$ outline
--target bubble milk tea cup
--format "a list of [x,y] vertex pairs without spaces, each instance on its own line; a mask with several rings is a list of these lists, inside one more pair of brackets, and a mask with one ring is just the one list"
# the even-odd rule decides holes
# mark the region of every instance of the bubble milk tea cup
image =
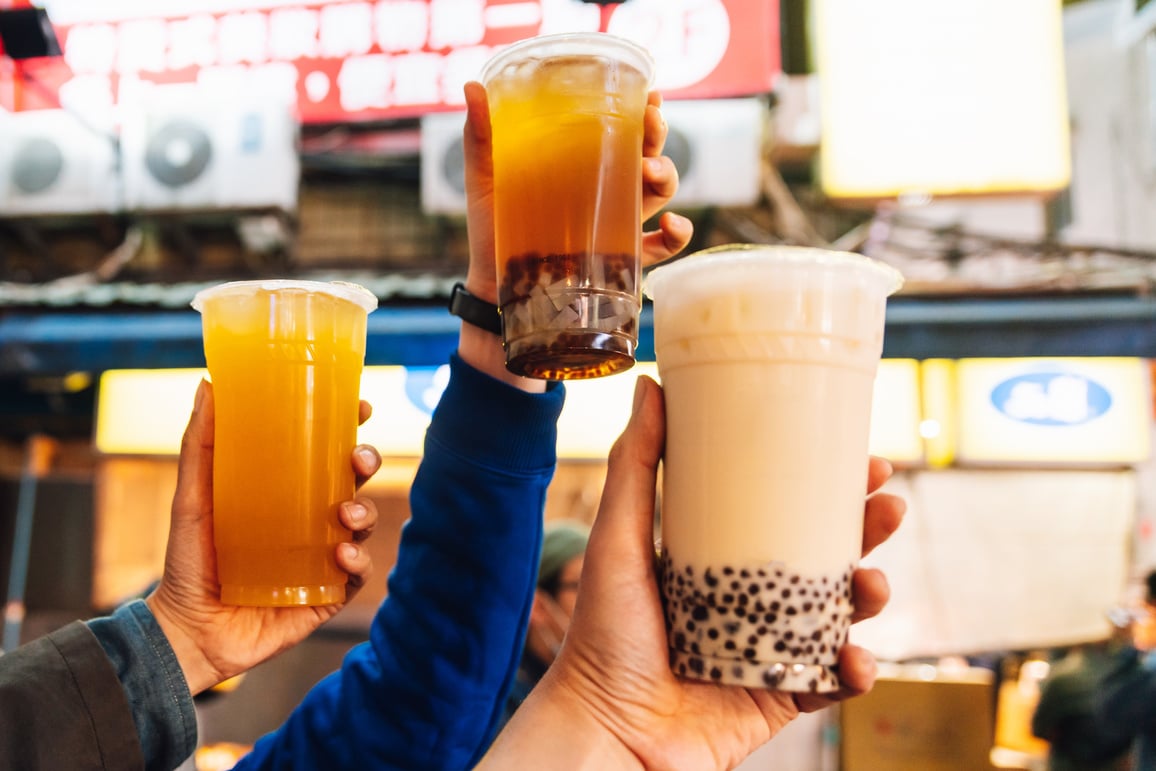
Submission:
[[480,77],[487,91],[492,131],[496,264],[507,369],[517,374],[544,379],[580,379],[607,375],[630,368],[635,361],[640,307],[641,179],[643,120],[655,64],[645,49],[624,39],[603,33],[545,35],[516,43],[500,51],[485,66]]
[[897,270],[859,255],[799,247],[734,244],[701,251],[650,272],[645,292],[653,300],[656,361],[665,396],[666,432],[661,509],[661,581],[672,671],[683,677],[749,687],[823,693],[838,690],[837,656],[847,639],[852,611],[850,579],[860,557],[867,478],[869,425],[874,378],[882,350],[886,300],[903,282]]
[[198,292],[191,305],[202,314],[204,346],[215,402],[213,482],[214,498],[214,537],[223,604],[271,606],[320,605],[344,602],[347,575],[335,565],[335,547],[350,535],[338,522],[339,503],[352,498],[356,487],[351,461],[358,425],[360,379],[364,362],[368,313],[377,306],[376,296],[358,285],[341,282],[259,280],[224,283]]

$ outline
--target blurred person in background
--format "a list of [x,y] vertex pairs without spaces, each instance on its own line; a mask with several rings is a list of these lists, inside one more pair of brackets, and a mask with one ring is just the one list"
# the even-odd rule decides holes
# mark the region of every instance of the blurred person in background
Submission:
[[574,611],[590,530],[586,524],[572,520],[560,520],[547,523],[545,527],[537,581],[521,663],[508,699],[503,724],[509,719],[552,664],[560,649]]

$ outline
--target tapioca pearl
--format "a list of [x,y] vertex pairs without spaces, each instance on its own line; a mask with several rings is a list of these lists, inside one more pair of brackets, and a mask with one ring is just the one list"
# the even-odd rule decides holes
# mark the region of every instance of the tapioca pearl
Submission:
[[794,632],[791,630],[787,630],[781,635],[784,640],[790,641],[794,639]]
[[719,636],[719,632],[716,628],[712,627],[707,630],[707,636],[712,640],[717,640]]
[[729,639],[724,641],[724,647],[726,650],[733,651],[737,649],[737,646],[734,640]]
[[694,620],[687,620],[686,625],[685,623],[685,628],[687,632],[694,632],[697,628]]
[[757,634],[750,634],[747,639],[748,645],[755,646],[759,643],[760,639]]
[[737,634],[741,627],[740,623],[736,621],[732,621],[730,622],[726,622],[723,626],[724,631],[728,634],[733,635]]
[[751,596],[759,596],[760,592],[759,584],[755,583],[748,584],[748,591]]
[[693,620],[703,622],[709,618],[709,611],[704,605],[695,605],[691,611]]
[[755,612],[747,614],[747,621],[753,624],[758,623],[761,617],[759,613]]
[[705,663],[701,658],[695,657],[691,657],[688,661],[688,668],[694,673],[701,676],[705,670]]
[[778,640],[774,645],[774,650],[780,653],[785,652],[788,648],[787,644],[782,640]]
[[756,648],[752,647],[748,647],[743,650],[743,655],[746,659],[753,660],[757,659],[758,654]]
[[793,616],[797,615],[797,611],[795,607],[789,605],[784,612],[789,616]]
[[718,578],[714,576],[711,572],[710,568],[707,568],[704,574],[704,579],[708,587],[713,588],[717,586],[719,582]]
[[777,620],[778,616],[774,613],[767,613],[763,618],[764,622],[768,624],[774,624]]
[[730,576],[734,574],[734,569],[730,566],[724,566],[722,569],[723,574],[726,576]]
[[814,604],[810,601],[802,603],[802,612],[808,613],[812,611]]
[[739,591],[742,585],[740,581],[734,580],[730,582],[730,589],[733,591]]
[[676,632],[674,638],[674,644],[676,648],[681,649],[685,647],[687,642],[687,639],[684,633],[680,632]]
[[730,593],[726,593],[722,595],[721,600],[725,605],[729,605],[734,603],[735,599],[734,595]]
[[781,597],[784,599],[789,599],[792,595],[792,591],[788,588],[784,588],[781,593]]
[[712,680],[717,680],[721,679],[723,674],[721,668],[716,666],[711,668],[709,675]]
[[770,610],[773,612],[777,612],[781,610],[781,603],[778,601],[773,601],[770,605]]

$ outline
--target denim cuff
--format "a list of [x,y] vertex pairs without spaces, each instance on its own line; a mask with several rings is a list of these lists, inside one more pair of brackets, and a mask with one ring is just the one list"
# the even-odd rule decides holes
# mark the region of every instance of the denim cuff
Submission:
[[167,771],[179,765],[195,751],[197,739],[197,725],[193,699],[174,652],[144,600],[134,600],[118,608],[111,616],[90,620],[87,624],[108,656],[126,693],[148,771],[161,770]]

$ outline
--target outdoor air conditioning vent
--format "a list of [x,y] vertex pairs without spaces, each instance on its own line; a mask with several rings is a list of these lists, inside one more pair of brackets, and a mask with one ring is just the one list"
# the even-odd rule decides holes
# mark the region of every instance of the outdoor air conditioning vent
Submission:
[[187,86],[166,86],[158,89],[125,106],[123,125],[126,207],[135,211],[265,209],[296,210],[300,176],[299,127],[291,106],[280,100],[261,101],[250,94],[243,99],[204,93]]
[[464,171],[463,129],[466,116],[465,112],[442,112],[425,114],[421,119],[421,198],[422,208],[425,213],[435,215],[464,215],[466,210]]
[[54,109],[14,113],[0,113],[0,216],[40,216],[113,212],[118,208],[118,175],[116,157],[116,139],[111,127],[85,122],[64,110]]
[[764,133],[767,125],[767,110],[763,100],[756,98],[737,99],[671,100],[663,104],[662,111],[669,128],[664,153],[671,158],[679,172],[679,190],[669,206],[674,208],[741,207],[756,204],[761,194],[761,157]]

